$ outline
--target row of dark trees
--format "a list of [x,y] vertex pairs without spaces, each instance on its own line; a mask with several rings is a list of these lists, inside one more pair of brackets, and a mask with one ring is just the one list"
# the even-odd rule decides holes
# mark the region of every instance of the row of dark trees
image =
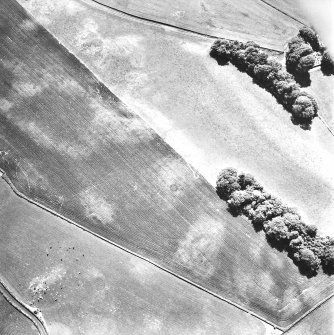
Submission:
[[299,86],[292,75],[284,70],[279,62],[274,58],[269,56],[260,49],[259,45],[253,42],[242,43],[242,42],[220,39],[215,41],[211,48],[210,55],[217,60],[218,63],[222,65],[230,62],[235,65],[238,69],[247,73],[253,78],[255,82],[266,89],[276,97],[277,101],[283,105],[293,116],[293,118],[301,123],[309,123],[317,114],[318,106],[313,96],[301,90]]
[[286,67],[289,72],[296,75],[303,75],[307,73],[313,67],[315,63],[315,59],[314,52],[318,52],[322,55],[321,66],[322,71],[327,74],[334,74],[334,63],[329,53],[319,40],[318,36],[315,31],[311,28],[304,26],[299,31],[298,35],[290,40],[288,44],[288,50],[286,54]]
[[260,184],[251,175],[242,173],[238,174],[237,170],[232,168],[225,168],[219,175],[217,181],[217,194],[228,203],[229,209],[234,215],[244,214],[251,221],[257,230],[263,229],[269,242],[274,246],[282,250],[286,250],[288,254],[306,275],[315,275],[318,271],[321,264],[324,271],[330,274],[334,274],[334,239],[329,237],[324,237],[318,235],[316,226],[305,224],[295,209],[289,207],[273,196],[266,192]]

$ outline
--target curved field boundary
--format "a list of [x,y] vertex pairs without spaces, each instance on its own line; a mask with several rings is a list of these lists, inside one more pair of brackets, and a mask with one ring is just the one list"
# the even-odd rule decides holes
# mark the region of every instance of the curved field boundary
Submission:
[[17,293],[15,292],[13,288],[10,288],[8,283],[6,283],[4,279],[0,277],[0,292],[7,301],[17,310],[30,320],[34,324],[38,331],[40,335],[50,335],[47,328],[46,323],[41,313],[37,308],[33,308],[24,303],[19,297]]
[[[213,35],[201,32],[197,30],[194,30],[167,23],[152,19],[144,17],[128,12],[122,10],[111,6],[106,4],[102,1],[98,0],[82,0],[85,2],[92,2],[99,5],[109,9],[121,15],[123,15],[128,16],[135,19],[147,22],[151,24],[156,25],[163,26],[176,29],[184,32],[197,35],[208,38],[213,39],[225,38],[227,40],[233,41],[232,39],[226,38],[222,36]],[[273,51],[279,53],[283,53],[283,49],[280,50],[261,46],[261,48],[266,50]]]
[[[173,272],[166,268],[143,256],[126,248],[121,245],[110,240],[81,225],[43,205],[31,199],[16,189],[14,185],[1,168],[0,171],[2,173],[2,177],[9,185],[16,195],[37,206],[58,217],[69,223],[74,225],[79,228],[112,245],[141,259],[146,261],[160,269],[172,275],[177,278],[182,280],[195,287],[221,300],[226,302],[266,323],[274,328],[283,331],[286,329],[279,326],[253,312],[230,300],[225,298],[186,278],[180,275]],[[48,335],[47,333],[42,335]]]

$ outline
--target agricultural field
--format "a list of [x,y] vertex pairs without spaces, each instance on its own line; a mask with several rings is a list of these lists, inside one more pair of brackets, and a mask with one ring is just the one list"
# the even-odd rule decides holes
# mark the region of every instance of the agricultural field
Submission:
[[305,5],[305,0],[263,0],[263,2],[267,3],[267,4],[272,6],[283,13],[284,13],[289,16],[306,25],[309,25],[309,20],[307,8]]
[[145,18],[202,33],[215,36],[233,39],[248,40],[254,40],[262,46],[278,50],[283,50],[284,41],[295,34],[301,24],[259,0],[239,0],[235,1],[227,0],[200,0],[192,1],[190,6],[189,1],[184,0],[178,1],[146,1],[130,0],[126,1],[114,0],[97,0],[96,2],[124,12],[132,14],[141,18]]
[[320,109],[320,113],[323,118],[330,127],[334,129],[334,75],[328,76],[324,75],[320,69],[321,68],[317,68],[310,72],[311,85],[306,89],[308,91],[316,97],[319,104]]
[[[262,231],[257,233],[243,217],[232,217],[212,186],[221,167],[233,166],[254,174],[269,192],[279,196],[291,206],[296,206],[308,223],[314,223],[325,233],[332,233],[334,177],[327,172],[333,170],[333,137],[319,119],[315,119],[309,132],[292,124],[289,116],[270,94],[252,83],[251,79],[231,65],[219,66],[208,55],[212,40],[124,16],[87,1],[18,1],[55,36],[57,40],[23,10],[14,0],[0,3],[1,24],[0,29],[0,167],[17,190],[33,201],[45,206],[120,247],[144,257],[161,269],[102,241],[52,216],[41,209],[27,222],[32,205],[22,198],[18,204],[5,186],[1,206],[4,231],[0,243],[3,274],[16,288],[22,285],[21,294],[41,309],[55,334],[91,334],[99,325],[101,335],[111,330],[130,333],[139,326],[141,332],[159,333],[159,324],[168,319],[162,333],[200,334],[202,323],[207,324],[206,333],[217,333],[227,327],[236,334],[272,331],[258,319],[221,300],[226,299],[284,329],[333,292],[333,278],[321,273],[311,278],[303,277],[286,254],[270,247]],[[136,313],[145,307],[154,313],[148,316],[148,327]],[[137,283],[148,267],[157,283],[144,279],[143,287]],[[24,236],[43,242],[26,245]],[[117,314],[119,305],[126,306],[127,313]],[[89,273],[94,264],[103,274]],[[106,304],[110,313],[116,313],[114,318],[104,314]],[[52,289],[43,285],[46,278],[52,282]],[[32,256],[39,261],[29,263],[25,257]],[[135,269],[133,279],[130,274],[133,261]],[[181,281],[181,276],[195,285]],[[49,217],[42,220],[42,212]]]
[[288,331],[284,334],[289,335],[301,335],[299,334],[308,335],[332,335],[334,331],[334,298],[332,298],[326,302],[312,312],[305,318],[294,326]]
[[[310,131],[305,131],[292,124],[290,116],[269,93],[253,83],[247,74],[239,72],[233,65],[219,66],[208,54],[212,41],[201,37],[191,36],[175,31],[166,31],[161,28],[115,15],[113,11],[103,10],[97,5],[87,6],[80,1],[71,1],[57,7],[49,0],[38,6],[31,2],[21,3],[38,19],[73,53],[78,57],[129,107],[138,114],[170,145],[213,185],[221,168],[231,166],[254,175],[270,193],[278,196],[291,206],[297,207],[307,224],[315,224],[326,234],[334,234],[333,218],[334,214],[334,178],[328,171],[334,170],[333,137],[319,119],[315,118]],[[320,114],[327,113],[321,105]],[[322,103],[321,96],[317,99]]]
[[37,335],[39,334],[33,323],[16,309],[6,300],[2,294],[0,294],[0,334],[5,335]]
[[[247,313],[198,289],[145,261],[103,241],[17,196],[4,180],[0,180],[0,266],[2,275],[15,286],[26,302],[40,309],[47,325],[49,335],[118,334],[221,334],[221,329],[225,329],[229,334],[269,335],[274,328]],[[2,335],[38,335],[20,320],[20,314],[7,307],[0,294],[0,307],[1,317],[0,330]]]

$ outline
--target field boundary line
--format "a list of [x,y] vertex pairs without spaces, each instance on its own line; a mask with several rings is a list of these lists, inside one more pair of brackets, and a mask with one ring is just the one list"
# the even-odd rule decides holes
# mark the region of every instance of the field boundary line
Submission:
[[318,117],[325,126],[330,133],[334,136],[334,132],[333,130],[328,124],[322,116],[318,113]]
[[311,27],[308,25],[310,24],[307,24],[294,17],[291,15],[290,15],[282,10],[269,3],[264,0],[260,0],[258,1],[262,2],[276,10],[290,18],[305,26]]
[[[100,6],[104,7],[117,13],[124,16],[128,16],[135,19],[140,21],[144,21],[153,25],[160,26],[164,26],[178,30],[182,31],[182,32],[194,35],[198,35],[204,37],[212,39],[220,39],[222,38],[231,41],[236,41],[233,39],[227,38],[220,36],[210,34],[201,32],[197,30],[193,30],[189,28],[181,27],[170,23],[158,21],[158,20],[148,18],[128,12],[106,4],[97,0],[80,0],[86,3],[92,2]],[[262,46],[259,46],[263,49],[280,53],[284,53],[284,45],[281,50],[276,49]]]
[[213,296],[220,300],[224,301],[229,304],[251,315],[268,324],[274,328],[284,332],[286,328],[279,326],[272,322],[257,314],[250,310],[206,288],[181,275],[177,274],[172,271],[142,255],[123,246],[106,238],[99,234],[89,229],[53,210],[47,207],[28,197],[19,191],[12,182],[6,174],[5,171],[0,168],[0,172],[2,173],[2,177],[7,183],[11,188],[16,195],[25,200],[61,219],[98,238],[109,244],[137,257],[168,273],[173,276]]
[[283,334],[290,330],[291,329],[297,324],[303,320],[306,317],[313,312],[322,305],[328,301],[332,298],[333,298],[334,294],[334,292],[327,297],[321,301],[313,307],[308,311],[303,314],[300,318],[295,321],[289,326],[286,328]]
[[4,279],[0,274],[0,292],[8,303],[12,306],[18,311],[30,320],[35,326],[40,335],[49,335],[49,332],[47,328],[46,323],[39,309],[37,308],[33,308],[29,306],[18,298],[18,294],[14,293],[14,289],[9,288],[10,286]]

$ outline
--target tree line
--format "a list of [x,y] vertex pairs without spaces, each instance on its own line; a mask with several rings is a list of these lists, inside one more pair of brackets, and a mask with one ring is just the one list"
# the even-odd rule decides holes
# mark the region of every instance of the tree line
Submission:
[[264,230],[268,241],[274,246],[282,250],[286,250],[289,256],[299,267],[302,273],[312,276],[318,272],[320,265],[327,274],[334,274],[334,239],[327,236],[319,236],[316,226],[304,223],[297,210],[286,205],[282,201],[265,191],[261,184],[254,179],[250,174],[240,173],[234,168],[225,168],[220,173],[217,179],[217,183],[216,190],[221,199],[227,201],[230,212],[235,215],[245,215],[252,223],[257,230]]
[[213,44],[210,51],[210,56],[216,59],[220,65],[230,62],[237,67],[240,71],[244,71],[251,76],[256,83],[263,87],[273,95],[274,95],[278,102],[284,106],[292,115],[294,120],[301,124],[309,124],[317,114],[318,110],[318,106],[313,96],[306,92],[300,89],[300,85],[296,83],[293,75],[284,70],[281,64],[273,57],[269,57],[266,53],[261,50],[259,45],[251,41],[245,43],[237,41],[232,41],[224,39],[218,39]]

